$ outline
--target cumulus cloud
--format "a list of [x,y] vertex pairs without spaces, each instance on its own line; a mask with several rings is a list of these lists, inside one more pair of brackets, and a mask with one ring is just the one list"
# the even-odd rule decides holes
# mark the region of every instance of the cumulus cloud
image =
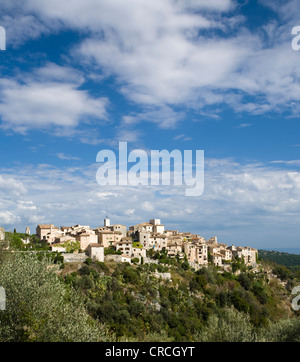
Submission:
[[[13,223],[19,228],[23,228],[29,223],[30,228],[35,228],[37,223],[54,223],[59,225],[78,224],[86,224],[95,227],[102,225],[102,220],[108,213],[113,222],[125,224],[129,226],[153,218],[161,218],[163,223],[169,228],[195,232],[206,237],[217,235],[225,242],[234,243],[241,241],[256,246],[261,243],[280,246],[284,232],[288,240],[294,241],[292,237],[300,215],[300,175],[296,164],[290,165],[288,170],[282,164],[265,164],[257,163],[241,164],[229,159],[207,159],[205,165],[205,190],[201,197],[185,197],[186,186],[99,186],[96,181],[97,164],[85,167],[61,168],[48,165],[39,165],[32,173],[32,167],[27,166],[22,169],[12,169],[8,175],[1,171],[1,179],[10,179],[11,184],[19,185],[16,180],[22,179],[23,194],[16,193],[17,186],[3,192],[2,208],[5,212],[2,216],[2,223],[9,224]],[[265,235],[272,235],[272,239],[264,241]]]
[[[295,115],[299,112],[299,91],[300,68],[297,54],[291,50],[291,29],[294,24],[297,2],[293,0],[287,2],[263,0],[260,3],[271,8],[278,13],[278,19],[267,22],[258,29],[248,29],[244,18],[236,10],[236,2],[228,0],[205,1],[201,0],[168,0],[164,1],[120,0],[89,0],[83,1],[71,0],[67,2],[39,0],[26,0],[22,2],[16,0],[11,2],[4,1],[3,10],[11,14],[14,8],[18,9],[17,14],[23,18],[19,25],[28,38],[33,38],[48,31],[59,31],[64,27],[80,32],[84,37],[81,44],[75,46],[72,53],[76,60],[93,66],[93,77],[98,67],[100,77],[111,75],[115,77],[121,93],[138,104],[147,107],[155,105],[163,118],[166,107],[182,105],[198,109],[227,103],[237,112],[245,112],[256,114],[288,110]],[[63,125],[77,124],[80,110],[75,111],[76,115],[64,118],[57,117]],[[177,117],[171,117],[165,124],[165,128],[176,126]],[[71,98],[79,95],[72,87],[66,88],[66,94]],[[87,114],[95,115],[95,104],[88,104]],[[157,119],[157,115],[146,109],[144,114]],[[33,17],[31,30],[27,24],[29,16]],[[79,99],[79,109],[84,96],[81,91]],[[60,94],[62,90],[58,88],[56,93]],[[70,110],[62,109],[69,115]],[[47,93],[42,95],[48,97],[49,88]]]
[[50,126],[62,128],[75,128],[80,122],[86,120],[88,116],[97,119],[106,119],[106,107],[109,101],[105,98],[92,98],[87,91],[77,89],[81,84],[81,79],[74,70],[51,64],[49,64],[44,67],[35,70],[31,75],[27,74],[22,75],[19,79],[12,79],[4,78],[0,79],[0,116],[2,120],[2,127],[12,129],[18,132],[24,132],[28,129],[33,128],[46,129]]
[[[21,180],[19,176],[2,173],[0,175],[0,226],[11,227],[27,220],[36,211],[36,207],[32,201],[28,200],[27,188]],[[23,215],[25,210],[27,215]]]
[[[115,76],[119,83],[120,91],[133,101],[145,105],[169,105],[188,104],[199,108],[218,103],[228,103],[238,112],[247,112],[257,114],[272,111],[274,107],[296,109],[288,103],[299,100],[299,69],[297,55],[290,50],[290,34],[282,24],[266,23],[260,31],[253,33],[246,29],[241,16],[231,13],[227,15],[226,11],[234,9],[234,2],[216,0],[208,2],[200,0],[178,1],[171,0],[150,2],[133,0],[125,2],[117,0],[113,3],[107,0],[99,2],[94,0],[80,2],[73,0],[68,2],[27,0],[24,9],[33,11],[44,19],[59,20],[66,26],[79,30],[89,29],[92,36],[85,38],[76,53],[84,60],[98,65],[103,73]],[[277,11],[288,14],[295,4],[290,0],[287,4],[277,3]],[[240,33],[231,33],[231,24],[239,24]],[[214,29],[221,29],[227,36],[215,36]],[[165,126],[174,126],[176,118]],[[219,17],[219,12],[225,12],[225,16]],[[265,1],[265,6],[272,6],[270,2]],[[257,98],[249,101],[248,96]],[[205,11],[213,11],[209,16]],[[236,94],[233,89],[243,93]],[[201,30],[207,30],[202,36]]]
[[2,225],[12,225],[16,223],[20,222],[20,218],[15,215],[11,212],[7,211],[1,211],[0,214],[0,221]]
[[16,179],[13,178],[9,176],[0,175],[0,188],[2,196],[5,197],[5,195],[9,195],[18,196],[22,195],[26,193],[26,189],[22,183]]

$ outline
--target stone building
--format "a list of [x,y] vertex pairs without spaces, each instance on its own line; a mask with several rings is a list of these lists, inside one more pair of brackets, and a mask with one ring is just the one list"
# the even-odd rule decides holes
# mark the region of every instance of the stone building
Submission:
[[88,247],[87,252],[89,257],[94,260],[101,262],[104,262],[104,247],[99,244],[95,243],[93,244],[89,244]]
[[37,237],[41,240],[46,240],[46,238],[47,234],[51,233],[54,229],[58,230],[58,228],[55,228],[53,224],[39,224],[36,229],[36,233]]
[[121,255],[126,255],[130,257],[132,256],[132,242],[131,238],[122,238],[122,240],[116,243],[116,250],[121,252],[123,254]]
[[191,242],[185,242],[183,248],[188,260],[192,265],[196,264],[201,265],[207,265],[208,263],[208,248],[206,244],[205,243]]
[[87,233],[80,233],[76,236],[76,240],[79,241],[81,250],[85,251],[91,243],[92,244],[98,244],[98,237],[94,232],[94,235],[91,231]]
[[123,236],[122,232],[118,231],[103,231],[98,234],[98,240],[99,244],[101,244],[105,247],[115,247],[118,242],[120,242]]

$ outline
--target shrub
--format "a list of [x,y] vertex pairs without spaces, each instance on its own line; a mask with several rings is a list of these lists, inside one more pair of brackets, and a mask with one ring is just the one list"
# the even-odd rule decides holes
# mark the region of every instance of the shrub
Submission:
[[262,329],[260,335],[260,340],[268,342],[300,342],[300,321],[298,317],[293,319],[286,319],[270,324],[267,329]]
[[241,273],[238,277],[238,279],[237,279],[241,285],[244,289],[249,290],[251,286],[251,281],[249,277],[244,273]]
[[92,264],[92,259],[91,258],[88,258],[85,260],[85,264],[89,266]]
[[16,253],[5,258],[0,268],[0,284],[5,288],[7,300],[6,305],[6,311],[0,314],[0,341],[25,342],[31,341],[40,342],[65,342],[72,341],[77,342],[82,341],[109,341],[110,339],[104,326],[95,321],[92,321],[85,309],[82,299],[58,277],[55,271],[54,265],[49,263],[47,259],[39,260],[33,255]]
[[137,284],[138,283],[140,279],[139,277],[139,273],[131,267],[129,266],[125,268],[123,272],[124,281],[127,283]]
[[273,269],[273,273],[277,275],[280,279],[285,280],[292,277],[292,274],[290,270],[286,267],[282,265],[276,265]]
[[257,335],[255,334],[253,326],[251,324],[250,319],[248,315],[237,311],[232,309],[227,309],[219,316],[215,314],[210,316],[206,325],[201,332],[198,332],[195,336],[195,341],[204,342],[253,342],[257,340]]

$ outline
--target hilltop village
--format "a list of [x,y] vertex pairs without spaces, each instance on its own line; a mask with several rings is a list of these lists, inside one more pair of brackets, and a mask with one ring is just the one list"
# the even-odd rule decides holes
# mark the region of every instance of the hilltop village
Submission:
[[[127,262],[131,263],[133,259],[139,263],[149,261],[147,251],[165,251],[169,257],[177,257],[181,259],[186,258],[191,268],[197,269],[207,266],[209,261],[214,265],[226,269],[234,259],[242,260],[246,266],[255,267],[257,262],[257,258],[258,250],[250,247],[230,246],[223,243],[218,243],[216,236],[206,240],[202,236],[188,232],[180,232],[176,230],[165,230],[165,226],[161,224],[160,219],[153,219],[148,222],[130,226],[128,230],[126,225],[118,224],[111,225],[110,219],[106,218],[102,227],[92,229],[88,226],[77,225],[69,227],[56,227],[52,224],[42,225],[38,225],[36,229],[36,235],[40,240],[48,243],[53,251],[64,253],[66,258],[75,261],[76,258],[90,258],[102,262],[105,260],[114,260],[118,262]],[[71,246],[77,244],[80,251],[72,255],[67,251]],[[29,228],[26,233],[30,233]]]

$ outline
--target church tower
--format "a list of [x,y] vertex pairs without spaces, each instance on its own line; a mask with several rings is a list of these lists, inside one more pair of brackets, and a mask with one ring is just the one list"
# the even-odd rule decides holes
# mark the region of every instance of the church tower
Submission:
[[104,225],[105,227],[109,227],[110,225],[110,219],[107,218],[107,215],[106,218],[104,220]]

